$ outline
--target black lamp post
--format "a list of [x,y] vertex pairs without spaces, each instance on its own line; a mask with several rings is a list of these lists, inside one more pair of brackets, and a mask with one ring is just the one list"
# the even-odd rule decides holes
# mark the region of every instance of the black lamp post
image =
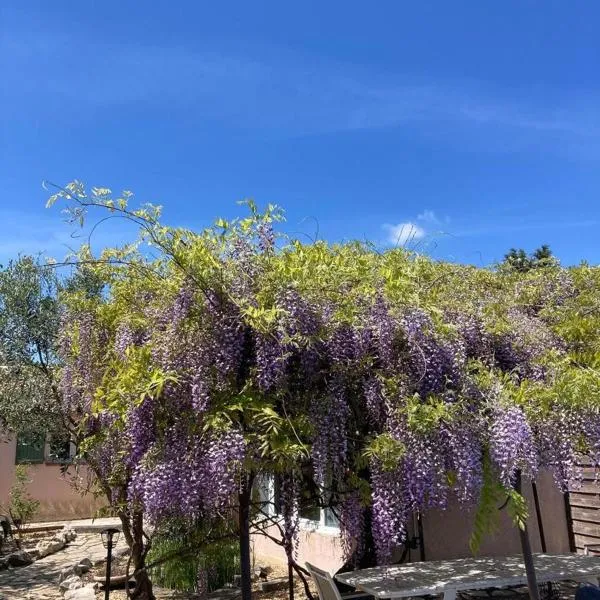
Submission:
[[108,528],[101,531],[102,542],[105,549],[107,549],[106,574],[105,585],[105,600],[109,600],[111,571],[112,554],[113,544],[117,544],[121,530],[114,528]]

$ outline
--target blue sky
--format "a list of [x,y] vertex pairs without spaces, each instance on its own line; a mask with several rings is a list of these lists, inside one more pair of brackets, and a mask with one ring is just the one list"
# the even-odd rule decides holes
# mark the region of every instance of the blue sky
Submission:
[[[273,202],[286,208],[288,231],[332,240],[368,239],[382,246],[402,241],[439,258],[487,265],[500,258],[511,245],[530,249],[547,242],[564,263],[600,262],[600,35],[600,7],[595,1],[444,2],[226,2],[28,1],[7,0],[0,6],[0,185],[0,261],[19,252],[45,251],[59,257],[75,244],[57,209],[45,210],[44,178],[61,184],[76,178],[92,185],[132,189],[138,200],[163,204],[168,223],[200,228],[219,216],[230,217],[241,212],[235,201],[252,196],[259,204]],[[97,233],[96,244],[111,243],[122,234],[105,229]]]

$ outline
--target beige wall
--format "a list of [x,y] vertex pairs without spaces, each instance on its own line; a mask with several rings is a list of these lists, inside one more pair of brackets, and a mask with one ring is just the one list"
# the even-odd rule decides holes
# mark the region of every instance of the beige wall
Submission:
[[[426,560],[438,560],[471,556],[469,541],[472,532],[473,512],[454,504],[445,511],[430,511],[423,516],[423,523]],[[540,474],[537,483],[542,519],[548,552],[559,553],[569,553],[568,531],[562,494],[556,488],[549,473]],[[342,567],[341,548],[338,535],[329,530],[324,533],[318,530],[312,531],[301,531],[299,548],[299,563],[307,561],[333,572]],[[516,554],[520,552],[520,545],[518,531],[512,524],[506,510],[500,512],[500,525],[495,535],[487,536],[482,543],[479,554],[488,556]],[[285,562],[285,555],[281,548],[261,535],[253,535],[254,560],[258,563],[272,561]],[[528,525],[533,551],[541,551],[539,532],[529,483],[524,483],[524,492],[529,502],[530,514]],[[418,560],[419,550],[412,551],[412,560]]]
[[[101,500],[95,500],[92,494],[83,495],[74,489],[73,483],[78,482],[83,489],[86,475],[84,466],[78,474],[72,466],[65,476],[61,472],[60,465],[43,463],[28,465],[28,475],[31,482],[28,487],[30,494],[36,499],[40,501],[40,507],[34,521],[64,520],[91,517],[102,504]],[[16,445],[15,438],[0,442],[0,513],[6,512],[9,492],[14,481]]]
[[[333,572],[339,570],[343,562],[341,545],[338,530],[333,528],[309,529],[300,530],[300,541],[298,551],[298,562],[303,565],[306,561]],[[272,542],[262,535],[254,534],[252,538],[252,550],[255,564],[286,563],[285,553],[281,547]],[[271,533],[275,538],[279,537],[279,532],[272,528]]]
[[[432,511],[424,516],[423,523],[426,556],[426,560],[437,560],[470,556],[469,541],[472,529],[473,511],[465,511],[458,506],[454,506],[445,511]],[[538,477],[537,484],[547,551],[555,553],[569,553],[568,531],[563,498],[562,494],[556,489],[550,474],[544,473]],[[520,552],[520,542],[517,528],[513,526],[506,509],[500,512],[500,525],[495,535],[487,536],[482,543],[480,554],[489,556],[515,554]],[[530,484],[524,481],[524,493],[528,501],[530,516],[528,522],[528,526],[533,552],[541,551],[540,538]]]

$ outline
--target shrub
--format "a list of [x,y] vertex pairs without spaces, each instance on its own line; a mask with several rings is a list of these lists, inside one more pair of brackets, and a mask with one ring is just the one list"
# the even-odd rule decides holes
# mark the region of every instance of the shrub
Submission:
[[171,532],[162,533],[155,538],[148,559],[149,564],[164,557],[180,554],[172,559],[152,568],[150,574],[153,584],[181,591],[206,592],[211,592],[233,581],[234,575],[239,572],[239,546],[235,540],[228,540],[205,544],[199,544],[197,551],[191,553],[185,552],[190,546],[191,536],[184,532]]
[[32,520],[39,508],[40,502],[32,497],[27,490],[27,485],[30,481],[28,477],[27,467],[24,465],[17,465],[15,472],[15,481],[9,493],[9,500],[8,511],[15,527],[17,529],[19,541],[18,544],[20,545],[22,534],[22,529],[24,525]]

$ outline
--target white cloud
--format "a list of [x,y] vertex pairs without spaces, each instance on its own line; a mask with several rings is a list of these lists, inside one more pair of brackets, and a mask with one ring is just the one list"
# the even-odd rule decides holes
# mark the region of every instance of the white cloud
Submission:
[[384,224],[383,228],[387,233],[387,242],[394,245],[404,246],[408,243],[421,239],[425,236],[426,232],[422,227],[415,223],[408,221],[394,225],[390,224]]
[[434,211],[426,209],[417,216],[417,220],[426,223],[437,225],[441,223],[440,219],[437,217]]

